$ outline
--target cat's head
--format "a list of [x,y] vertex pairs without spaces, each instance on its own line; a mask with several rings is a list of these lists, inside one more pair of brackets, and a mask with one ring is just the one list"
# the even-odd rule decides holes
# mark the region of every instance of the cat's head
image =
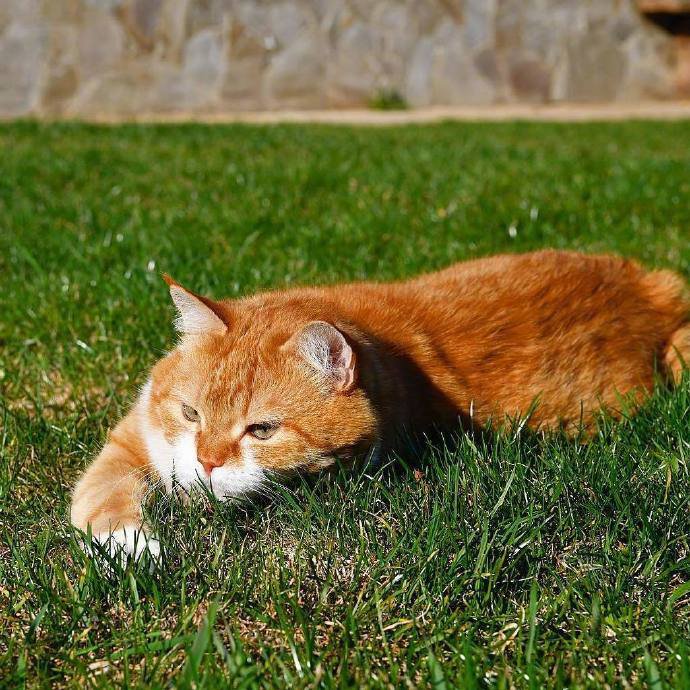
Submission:
[[346,461],[373,447],[378,436],[378,422],[375,410],[363,384],[360,343],[334,324],[311,318],[311,310],[294,303],[284,305],[246,301],[218,302],[196,295],[169,279],[170,292],[179,314],[175,325],[182,336],[177,347],[156,364],[140,400],[142,433],[151,460],[168,487],[174,482],[187,489],[201,482],[210,488],[220,499],[259,489],[271,475],[293,473],[300,470],[315,471],[333,464],[338,457]]

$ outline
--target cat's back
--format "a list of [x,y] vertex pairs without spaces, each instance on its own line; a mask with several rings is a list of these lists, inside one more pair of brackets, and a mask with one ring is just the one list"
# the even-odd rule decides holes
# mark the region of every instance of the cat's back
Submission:
[[405,284],[420,295],[424,290],[449,289],[456,294],[487,295],[495,299],[504,293],[514,296],[518,293],[571,292],[574,280],[579,290],[590,291],[599,290],[603,281],[609,284],[623,284],[640,277],[644,272],[637,263],[629,259],[613,255],[591,255],[573,251],[563,251],[547,249],[523,254],[505,254],[459,262],[439,271],[422,275]]
[[556,319],[575,313],[583,320],[602,318],[607,322],[615,312],[619,318],[638,315],[650,309],[669,322],[668,326],[675,328],[688,316],[688,304],[684,280],[669,270],[648,271],[633,260],[614,255],[592,255],[571,251],[542,250],[525,254],[501,255],[457,263],[438,272],[423,275],[404,284],[402,293],[411,300],[419,299],[422,309],[429,306],[425,302],[446,302],[454,308],[479,310],[483,320],[491,320],[493,315],[503,318],[509,316],[530,322],[548,315]]
[[592,409],[600,402],[615,404],[618,395],[639,388],[649,389],[653,382],[656,363],[676,331],[690,319],[690,305],[683,279],[669,271],[647,271],[634,261],[616,256],[547,250],[519,255],[504,255],[461,263],[398,285],[398,295],[410,314],[414,314],[413,326],[427,341],[425,350],[434,354],[424,363],[439,378],[452,383],[447,390],[452,394],[458,391],[460,401],[474,400],[486,416],[497,410],[506,412],[525,411],[537,397],[543,400],[538,417],[552,425],[556,419],[575,418],[583,408]]

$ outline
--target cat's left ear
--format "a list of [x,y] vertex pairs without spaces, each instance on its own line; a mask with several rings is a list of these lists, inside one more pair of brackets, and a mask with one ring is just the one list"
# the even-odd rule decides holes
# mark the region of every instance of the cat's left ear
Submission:
[[355,381],[355,355],[345,337],[335,326],[323,321],[314,321],[306,325],[299,333],[297,337],[297,344],[298,350],[307,363],[333,384],[336,390],[344,392],[352,388]]
[[169,287],[171,297],[178,311],[178,315],[175,321],[175,327],[182,335],[224,334],[228,330],[228,325],[224,317],[221,305],[209,299],[196,294],[181,286],[165,273],[163,277]]

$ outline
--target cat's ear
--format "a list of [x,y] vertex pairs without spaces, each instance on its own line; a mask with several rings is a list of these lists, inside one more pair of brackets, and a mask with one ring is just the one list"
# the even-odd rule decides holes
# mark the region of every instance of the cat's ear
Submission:
[[332,382],[337,391],[348,391],[353,385],[355,380],[355,356],[351,347],[342,333],[331,324],[321,321],[315,321],[306,325],[299,333],[297,339],[298,350],[307,363],[317,371]]
[[227,330],[228,326],[223,316],[220,306],[208,298],[197,295],[178,284],[168,275],[164,273],[163,277],[169,288],[171,297],[179,314],[175,320],[175,329],[183,335],[224,334]]

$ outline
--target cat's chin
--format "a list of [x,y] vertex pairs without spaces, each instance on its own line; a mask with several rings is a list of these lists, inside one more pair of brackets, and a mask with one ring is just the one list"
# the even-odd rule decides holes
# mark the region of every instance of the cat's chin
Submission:
[[187,503],[191,500],[193,496],[202,497],[211,494],[218,500],[222,502],[227,502],[240,497],[259,491],[264,484],[261,480],[249,483],[237,483],[227,486],[219,486],[217,482],[210,483],[207,478],[202,479],[200,476],[195,483],[185,486],[173,479],[169,493],[173,493],[181,499],[183,503]]
[[252,462],[246,462],[240,467],[236,466],[220,467],[214,469],[210,477],[204,473],[201,465],[194,460],[196,466],[182,467],[175,463],[171,472],[160,472],[163,483],[168,493],[175,493],[184,500],[188,500],[193,493],[204,494],[212,493],[218,500],[225,501],[258,491],[266,482],[266,474],[262,468]]
[[214,469],[208,481],[211,490],[216,497],[221,500],[227,500],[259,490],[266,480],[266,474],[255,462],[245,459],[242,467],[233,466],[229,467],[224,466]]

